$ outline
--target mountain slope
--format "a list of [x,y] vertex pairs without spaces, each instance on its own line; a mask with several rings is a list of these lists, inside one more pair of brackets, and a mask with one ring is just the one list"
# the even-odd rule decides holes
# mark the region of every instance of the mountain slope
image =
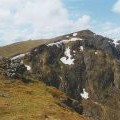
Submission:
[[21,82],[18,80],[8,80],[0,76],[0,120],[64,120],[88,120],[88,118],[83,116],[81,116],[73,110],[65,106],[59,105],[61,104],[59,98],[67,98],[67,96],[61,92],[54,88],[46,86],[45,84],[36,82],[36,83],[25,84]]
[[28,40],[30,41],[25,41],[16,43],[2,47],[0,47],[0,56],[8,57],[13,55],[26,52],[31,51],[29,50],[39,45],[46,43],[48,40]]

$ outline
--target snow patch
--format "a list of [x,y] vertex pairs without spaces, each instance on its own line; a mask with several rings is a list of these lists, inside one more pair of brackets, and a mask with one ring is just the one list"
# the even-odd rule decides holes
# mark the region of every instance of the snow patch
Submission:
[[13,60],[20,59],[24,57],[26,55],[24,54],[20,54],[10,59]]
[[75,53],[77,52],[73,50],[73,53]]
[[75,41],[79,40],[79,41],[84,39],[78,38],[71,38],[70,41]]
[[118,43],[117,44],[117,40],[114,40],[113,42],[115,45],[115,47],[119,44],[120,44],[120,43]]
[[100,104],[98,102],[93,102],[98,105]]
[[95,52],[95,55],[99,54],[97,53],[99,52]]
[[48,47],[56,45],[58,48],[60,43],[61,42],[57,42],[55,43],[51,43],[47,45]]
[[94,32],[94,37],[96,37],[96,34]]
[[62,79],[62,77],[60,76],[61,81]]
[[73,33],[74,38],[76,35],[77,37],[77,33]]
[[24,63],[22,59],[21,62],[22,65]]
[[36,52],[37,50],[38,49],[33,50]]
[[31,69],[31,67],[27,65],[24,66],[27,68],[28,71],[32,70]]
[[66,36],[66,38],[69,38],[69,36]]
[[58,47],[62,44],[67,44],[65,43],[73,42],[79,40],[84,40],[80,38],[72,38],[68,40],[64,40],[57,42],[48,44],[47,46],[49,47],[55,45]]
[[74,59],[72,59],[72,57],[70,53],[70,48],[68,48],[70,47],[66,48],[64,55],[65,53],[66,57],[62,57],[60,60],[65,64],[70,65],[74,64]]
[[80,50],[83,51],[84,50],[83,46],[80,46]]
[[86,89],[83,89],[83,93],[80,94],[82,98],[87,99],[89,98],[89,93],[84,90]]

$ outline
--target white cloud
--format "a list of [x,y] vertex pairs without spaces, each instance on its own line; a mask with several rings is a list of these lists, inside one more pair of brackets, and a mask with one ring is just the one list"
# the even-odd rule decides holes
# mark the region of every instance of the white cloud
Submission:
[[119,40],[120,38],[120,27],[113,23],[109,22],[104,22],[106,23],[102,23],[96,24],[96,28],[100,28],[99,29],[95,29],[96,31],[96,33],[100,34],[106,37],[108,37],[115,40]]
[[81,17],[76,21],[75,21],[74,25],[74,29],[77,30],[79,30],[89,28],[91,27],[90,24],[91,17],[87,15],[84,15]]
[[120,0],[117,0],[117,1],[114,5],[112,9],[114,12],[119,13],[120,13]]
[[[93,21],[89,15],[82,15],[75,20],[71,20],[69,11],[65,8],[62,2],[62,0],[44,0],[44,3],[43,0],[0,0],[0,46],[3,45],[12,43],[18,41],[30,39],[45,38],[55,37],[55,36],[85,29],[91,29],[96,32],[109,37],[113,38],[120,39],[120,36],[118,32],[120,32],[120,27],[114,24],[109,22],[105,23],[97,23],[99,22],[93,23]],[[120,5],[120,0],[118,0],[118,2],[114,5],[113,10],[117,12],[120,10],[119,3]],[[73,18],[77,18],[74,15],[73,16]]]
[[60,1],[62,0],[44,0],[44,3],[43,0],[0,0],[0,44],[5,43],[3,44],[7,44],[21,40],[33,38],[33,39],[38,38],[44,38],[53,37],[58,35],[83,29],[88,29],[86,28],[90,27],[90,21],[91,19],[89,15],[84,15],[80,17],[76,20],[72,20],[69,18],[69,14],[68,10],[64,7],[62,2]]

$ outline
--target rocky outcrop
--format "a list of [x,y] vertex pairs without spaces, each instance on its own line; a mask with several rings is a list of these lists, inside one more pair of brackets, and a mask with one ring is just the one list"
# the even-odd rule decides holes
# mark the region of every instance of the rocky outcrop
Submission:
[[25,66],[23,65],[25,64],[21,64],[20,61],[21,60],[14,60],[14,62],[13,60],[7,68],[6,73],[6,75],[9,77],[14,78],[18,78],[22,75],[23,75],[26,70],[27,70]]
[[22,64],[20,59],[16,59],[12,60],[9,58],[1,57],[0,60],[0,75],[2,75],[6,76],[10,78],[21,78],[24,73],[27,69],[24,64]]
[[[54,86],[64,92],[69,96],[81,102],[86,103],[87,100],[90,104],[88,108],[83,103],[83,110],[85,114],[90,115],[92,116],[94,120],[108,120],[108,118],[104,112],[109,112],[110,109],[112,115],[117,119],[113,119],[113,117],[110,117],[109,120],[119,120],[119,113],[115,110],[117,107],[118,111],[120,106],[119,102],[119,98],[118,94],[120,86],[120,77],[119,73],[120,69],[120,58],[119,43],[116,44],[113,40],[97,35],[92,32],[88,30],[85,31],[83,31],[59,37],[57,41],[52,43],[42,45],[35,48],[31,51],[28,61],[32,68],[32,73],[38,78],[44,82],[49,85]],[[115,97],[115,99],[111,98],[113,93]],[[116,104],[116,108],[114,108],[112,104]],[[117,112],[118,114],[115,113]]]

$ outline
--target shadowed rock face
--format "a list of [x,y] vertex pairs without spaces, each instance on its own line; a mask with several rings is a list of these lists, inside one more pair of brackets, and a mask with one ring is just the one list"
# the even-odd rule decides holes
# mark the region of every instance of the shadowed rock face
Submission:
[[84,30],[86,31],[81,31],[76,33],[58,37],[54,39],[57,42],[42,45],[37,47],[33,49],[27,57],[27,64],[29,64],[31,68],[30,73],[47,84],[55,87],[66,93],[69,96],[81,102],[82,113],[92,117],[92,120],[120,120],[120,113],[119,115],[120,108],[120,73],[120,47],[119,43],[115,45],[113,40],[95,34],[88,30]]
[[[113,40],[97,35],[87,29],[86,31],[77,32],[75,35],[71,34],[64,36],[59,37],[57,41],[53,43],[42,45],[32,50],[29,57],[29,61],[31,65],[33,73],[41,80],[47,84],[54,86],[61,90],[71,97],[82,102],[83,108],[83,112],[84,114],[92,116],[94,120],[119,120],[119,116],[120,106],[119,102],[120,98],[119,95],[120,89],[119,91],[120,85],[120,59],[119,61],[120,56],[119,45],[115,46]],[[87,91],[84,93],[83,89]],[[86,98],[86,92],[88,95]]]

